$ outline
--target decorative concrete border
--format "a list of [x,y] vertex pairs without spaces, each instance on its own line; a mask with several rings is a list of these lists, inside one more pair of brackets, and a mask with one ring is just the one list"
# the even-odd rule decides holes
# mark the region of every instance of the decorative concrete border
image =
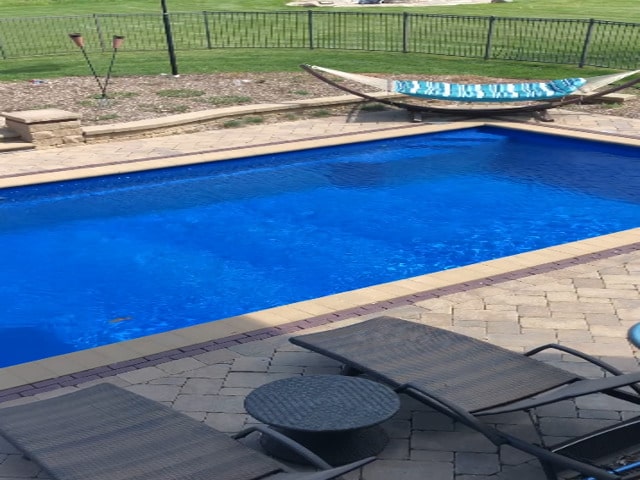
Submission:
[[46,392],[69,386],[75,386],[91,381],[114,376],[126,372],[140,369],[171,361],[233,346],[274,337],[355,317],[374,314],[393,308],[412,304],[416,302],[462,292],[489,285],[493,285],[534,275],[541,274],[624,254],[640,251],[640,241],[631,244],[581,255],[561,260],[515,270],[483,278],[397,297],[386,301],[371,303],[308,318],[300,321],[296,321],[195,344],[129,360],[86,370],[58,377],[10,388],[0,391],[0,403]]

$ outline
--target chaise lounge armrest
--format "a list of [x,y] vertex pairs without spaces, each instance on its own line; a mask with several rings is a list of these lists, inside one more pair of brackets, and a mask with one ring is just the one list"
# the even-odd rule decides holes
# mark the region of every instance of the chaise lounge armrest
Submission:
[[640,381],[640,372],[625,374],[594,379],[583,379],[541,394],[537,396],[508,404],[508,405],[491,408],[474,413],[478,415],[485,415],[503,413],[527,409],[549,404],[568,399],[596,393],[605,393],[624,400],[629,400],[637,402],[638,396],[628,392],[617,390],[622,387],[633,386]]

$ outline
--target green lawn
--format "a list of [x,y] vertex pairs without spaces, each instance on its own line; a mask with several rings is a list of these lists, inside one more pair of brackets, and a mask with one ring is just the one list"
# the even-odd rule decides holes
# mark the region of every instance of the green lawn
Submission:
[[[219,47],[208,50],[182,48],[177,51],[179,74],[254,71],[297,71],[299,63],[313,63],[355,72],[461,74],[530,79],[588,75],[609,72],[592,68],[580,69],[573,65],[495,60],[467,57],[458,51],[469,47],[469,29],[466,25],[453,27],[443,22],[444,36],[448,50],[438,52],[451,56],[377,51],[367,51],[367,46],[358,45],[349,47],[316,44],[316,49],[267,48],[251,49]],[[600,0],[516,0],[506,3],[403,9],[408,13],[466,15],[477,16],[484,31],[487,17],[602,19],[640,23],[640,0],[617,0],[605,3]],[[36,28],[45,44],[61,43],[68,49],[69,55],[0,59],[0,81],[18,80],[88,74],[88,68],[80,54],[69,42],[67,33],[80,30],[85,17],[71,18],[55,22],[10,20],[29,26],[19,29],[25,36]],[[105,14],[160,13],[162,0],[0,0],[0,18],[84,15],[95,13]],[[162,51],[127,51],[136,41],[143,42],[153,37],[163,45],[164,34],[157,20],[141,16],[140,24],[128,32],[117,31],[117,17],[101,17],[102,29],[107,35],[123,34],[127,37],[125,47],[118,56],[113,75],[154,75],[170,71],[167,53]],[[166,0],[169,12],[194,12],[194,26],[174,24],[174,35],[190,38],[198,28],[202,28],[201,11],[233,11],[246,12],[295,11],[285,5],[285,0]],[[97,39],[87,36],[88,48],[98,73],[106,71],[111,56],[96,51]],[[527,41],[518,31],[514,36],[502,35],[495,38],[494,51],[506,45],[513,46]],[[313,12],[341,11],[378,12],[396,12],[404,10],[395,7],[338,9],[315,8]],[[6,40],[29,46],[31,38],[22,38],[4,29]],[[439,36],[426,32],[416,32],[412,38],[420,42],[428,42]],[[559,47],[566,48],[572,41],[581,42],[582,35],[569,33]],[[384,31],[363,40],[374,43],[385,41]],[[324,35],[315,34],[329,43],[336,36],[329,29]],[[358,36],[350,23],[349,34],[341,37],[352,40]],[[430,45],[424,44],[412,50],[416,52],[430,52]],[[606,44],[601,54],[610,59],[612,51]],[[379,44],[369,50],[386,50],[385,45]],[[86,26],[85,34],[89,34],[93,26]],[[483,44],[473,45],[481,52]],[[541,61],[564,62],[564,60],[536,60]],[[229,24],[231,30],[240,28]],[[541,38],[552,38],[545,33]],[[479,37],[484,41],[484,32]]]
[[[374,52],[315,50],[288,50],[270,55],[261,49],[232,49],[225,50],[178,52],[177,61],[180,74],[227,72],[300,72],[299,65],[303,63],[322,65],[348,71],[365,72],[420,74],[427,72],[434,75],[455,74],[483,75],[491,77],[544,79],[571,76],[587,76],[603,74],[601,69],[539,63],[487,61],[476,59],[409,54]],[[57,56],[9,60],[2,63],[5,67],[0,70],[0,81],[21,80],[89,75],[88,68],[79,52],[73,56]],[[135,75],[157,75],[170,72],[168,56],[165,52],[147,52],[143,54],[123,53],[118,56],[113,71],[114,76]],[[91,56],[98,73],[106,72],[110,58],[109,54]]]
[[[640,23],[640,0],[615,0],[611,1],[595,0],[513,0],[513,3],[480,4],[439,7],[411,7],[404,10],[416,13],[428,13],[462,15],[470,15],[542,18],[591,18],[616,21]],[[161,0],[1,0],[0,5],[0,17],[67,15],[99,13],[136,13],[161,11]],[[285,0],[165,0],[169,11],[267,11],[290,10]],[[384,11],[400,11],[404,9],[393,7],[384,7]],[[369,7],[367,11],[375,10]]]

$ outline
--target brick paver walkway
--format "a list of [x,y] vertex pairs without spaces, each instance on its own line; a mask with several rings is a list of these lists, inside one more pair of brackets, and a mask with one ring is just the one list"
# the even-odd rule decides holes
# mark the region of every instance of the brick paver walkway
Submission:
[[[640,319],[640,243],[602,258],[594,258],[510,279],[486,285],[480,283],[432,298],[380,306],[389,315],[448,328],[519,351],[550,342],[559,342],[602,358],[625,371],[638,370],[637,352],[624,340],[627,328]],[[339,364],[289,344],[288,339],[292,332],[253,341],[230,341],[228,347],[122,373],[96,381],[109,381],[169,405],[223,431],[232,433],[255,421],[244,410],[243,399],[251,390],[269,381],[296,375],[339,373]],[[536,462],[509,447],[498,451],[488,440],[409,398],[402,398],[402,410],[385,425],[392,439],[377,461],[345,477],[350,480],[386,480],[394,478],[405,480],[544,480],[544,475]],[[113,162],[137,156],[174,155],[182,152],[215,149],[224,141],[224,148],[271,142],[280,142],[307,136],[335,135],[359,129],[406,127],[398,117],[389,120],[372,117],[359,123],[346,123],[344,117],[247,128],[231,132],[207,132],[181,137],[172,137],[41,152],[26,152],[0,156],[0,176],[53,168],[72,168],[80,162]],[[526,412],[496,416],[491,421],[506,429],[533,439],[538,429],[548,444],[636,415],[638,408],[597,395],[538,408],[533,414],[535,428]],[[0,437],[0,479],[47,478],[41,471]],[[575,128],[633,134],[640,130],[634,121],[569,114],[556,122]],[[542,358],[563,368],[586,375],[601,375],[592,368],[561,355],[546,354]],[[67,387],[4,403],[0,406],[31,401],[70,391],[77,387]],[[337,321],[331,325],[340,325],[377,315],[378,313],[356,317]]]

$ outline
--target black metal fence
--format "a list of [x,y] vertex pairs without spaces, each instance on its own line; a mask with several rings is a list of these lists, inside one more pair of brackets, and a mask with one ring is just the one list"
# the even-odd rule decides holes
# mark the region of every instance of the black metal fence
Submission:
[[[180,50],[248,48],[291,48],[332,49],[420,53],[451,56],[593,66],[617,69],[640,69],[640,24],[594,20],[577,20],[396,13],[344,12],[308,10],[285,12],[179,12],[169,14],[174,48]],[[127,38],[122,51],[166,51],[167,43],[161,14],[97,14],[80,16],[0,18],[0,59],[76,53],[67,35],[79,31],[85,36],[87,51],[110,51],[112,35],[123,35]]]

